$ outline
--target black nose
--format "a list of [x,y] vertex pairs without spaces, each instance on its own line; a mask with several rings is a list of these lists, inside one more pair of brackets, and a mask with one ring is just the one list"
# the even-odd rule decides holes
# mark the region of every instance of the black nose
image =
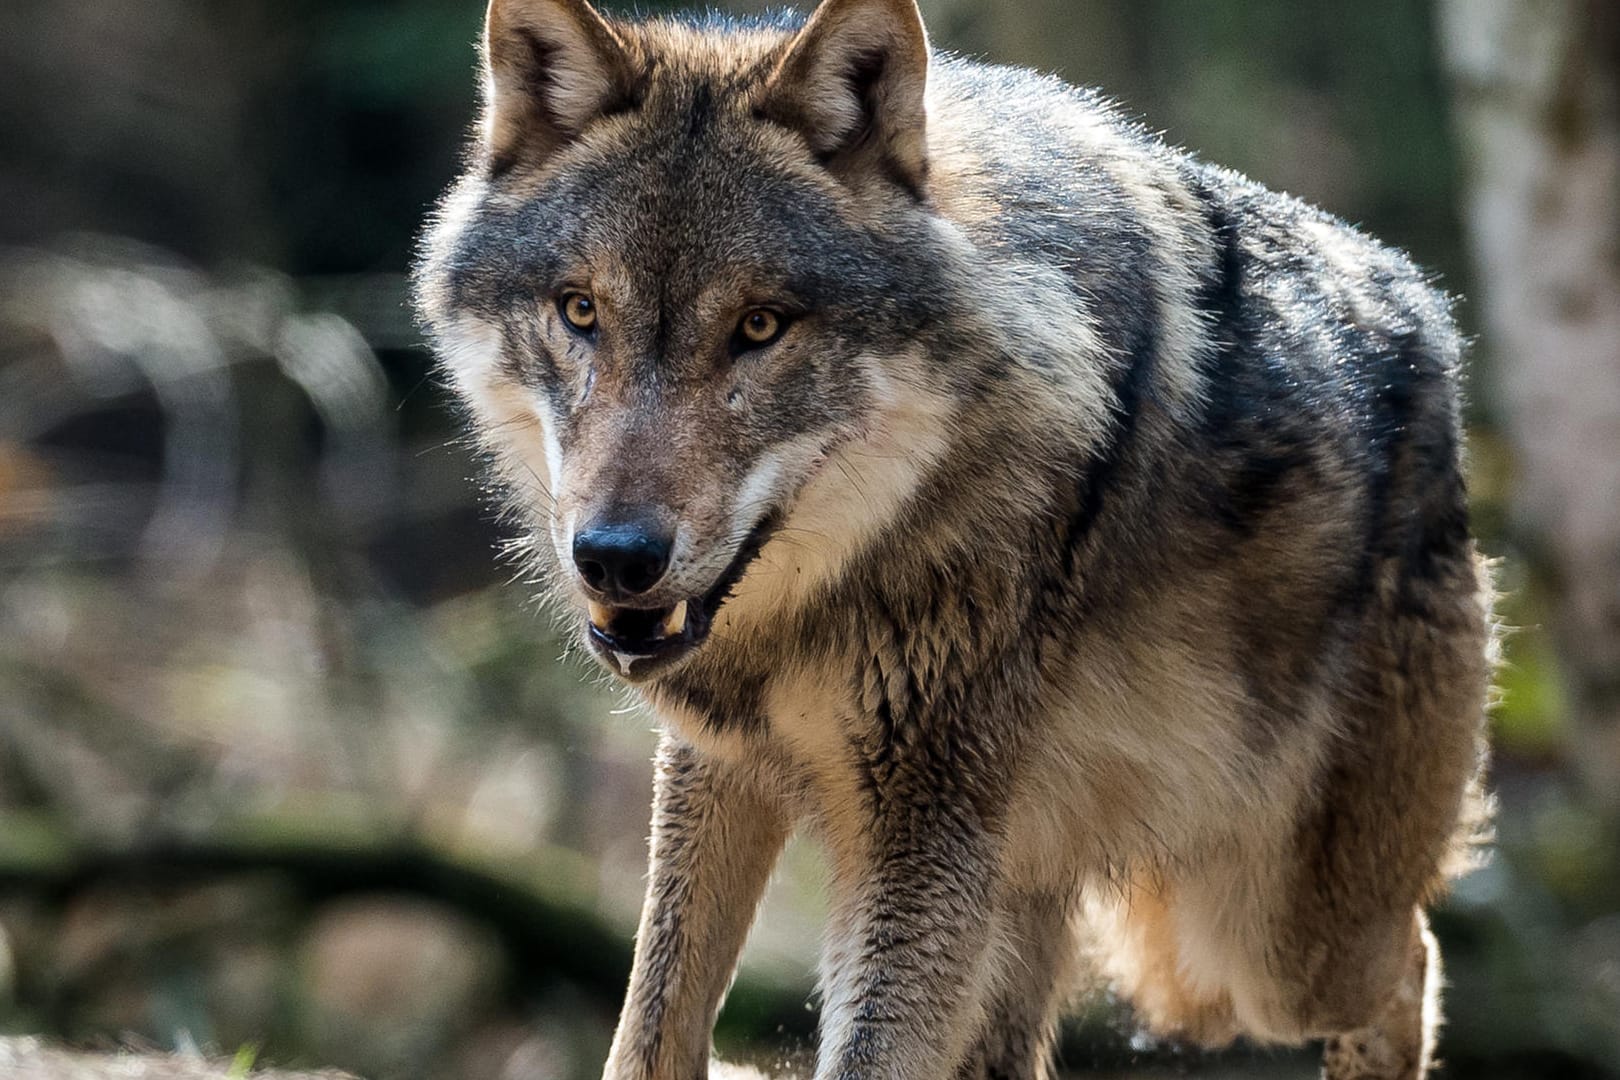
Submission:
[[673,545],[673,536],[655,525],[639,522],[610,521],[594,523],[574,536],[572,551],[574,562],[584,581],[593,589],[611,596],[628,597],[645,593],[662,578],[669,564]]

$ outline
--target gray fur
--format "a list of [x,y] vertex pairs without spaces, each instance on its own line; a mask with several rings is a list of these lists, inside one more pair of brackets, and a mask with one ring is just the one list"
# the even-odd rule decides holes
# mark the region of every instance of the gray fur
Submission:
[[[1456,398],[1461,345],[1445,300],[1404,257],[1321,212],[1162,145],[1085,93],[1030,73],[929,54],[911,0],[828,0],[808,24],[597,23],[582,0],[496,0],[491,11],[489,115],[469,168],[428,235],[417,277],[419,309],[531,534],[531,558],[548,590],[583,634],[588,593],[567,564],[569,529],[604,507],[651,507],[683,529],[675,565],[642,603],[649,612],[710,597],[714,634],[662,666],[611,658],[663,720],[650,884],[631,989],[607,1076],[691,1080],[706,1069],[708,1028],[778,848],[794,826],[818,833],[834,867],[819,1078],[1046,1077],[1052,1025],[1083,947],[1160,1032],[1205,1042],[1331,1038],[1328,1076],[1421,1076],[1434,1034],[1434,954],[1420,916],[1484,814],[1478,783],[1490,637],[1487,584],[1468,533]],[[780,343],[758,353],[736,349],[735,313],[768,301],[791,321]],[[579,286],[601,299],[603,323],[586,338],[558,323],[556,296]],[[927,143],[916,125],[927,66]]]

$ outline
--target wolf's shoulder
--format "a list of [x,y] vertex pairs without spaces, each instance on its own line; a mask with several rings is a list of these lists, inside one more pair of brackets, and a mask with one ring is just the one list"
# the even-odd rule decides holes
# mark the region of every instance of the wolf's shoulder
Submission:
[[967,194],[958,201],[973,210],[961,223],[986,251],[1059,268],[1105,320],[1126,318],[1147,301],[1198,280],[1192,301],[1206,320],[1241,319],[1278,348],[1324,359],[1348,350],[1370,359],[1389,352],[1382,344],[1422,338],[1432,355],[1450,363],[1460,350],[1449,298],[1404,251],[1381,242],[1332,213],[1171,144],[1099,92],[1028,70],[946,57],[940,62],[930,122],[940,124],[940,189]]
[[1428,475],[1444,479],[1453,468],[1461,342],[1449,299],[1410,257],[1321,208],[1169,144],[1098,93],[1020,69],[951,61],[940,65],[941,142],[941,190],[966,189],[960,223],[985,254],[1025,281],[1028,263],[1056,271],[1106,347],[1121,416],[1167,406],[1179,419],[1178,447],[1197,447],[1198,491],[1244,490],[1244,477],[1330,460],[1368,474],[1388,474],[1408,431],[1427,432],[1434,449]]
[[1281,275],[1297,272],[1314,260],[1329,259],[1335,270],[1428,290],[1439,298],[1427,275],[1397,248],[1386,245],[1329,212],[1171,143],[1102,91],[1029,69],[941,55],[932,70],[936,81],[929,123],[940,125],[944,170],[963,169],[971,176],[950,175],[947,182],[976,184],[992,196],[1005,224],[1016,229],[1020,218],[1059,219],[1076,233],[1109,225],[1162,241],[1172,230],[1228,232]]

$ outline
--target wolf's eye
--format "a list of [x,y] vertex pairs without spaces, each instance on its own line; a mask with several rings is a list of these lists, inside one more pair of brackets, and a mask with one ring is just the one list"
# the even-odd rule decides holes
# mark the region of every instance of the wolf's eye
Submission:
[[587,294],[579,292],[569,292],[560,297],[559,308],[564,318],[573,328],[581,332],[589,332],[595,328],[597,321],[597,310],[593,299]]
[[780,337],[785,327],[784,319],[774,311],[762,308],[753,310],[744,315],[737,328],[735,339],[737,347],[743,351],[762,348],[772,343]]

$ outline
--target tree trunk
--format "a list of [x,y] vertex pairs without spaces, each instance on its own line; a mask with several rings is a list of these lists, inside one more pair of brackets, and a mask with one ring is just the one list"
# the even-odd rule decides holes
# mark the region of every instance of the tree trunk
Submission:
[[1554,599],[1554,628],[1568,685],[1575,761],[1593,790],[1612,810],[1620,810],[1620,8],[1610,0],[1440,0],[1441,38],[1451,72],[1470,185],[1468,223],[1478,268],[1485,331],[1494,366],[1495,403],[1506,424],[1518,464],[1515,530]]

